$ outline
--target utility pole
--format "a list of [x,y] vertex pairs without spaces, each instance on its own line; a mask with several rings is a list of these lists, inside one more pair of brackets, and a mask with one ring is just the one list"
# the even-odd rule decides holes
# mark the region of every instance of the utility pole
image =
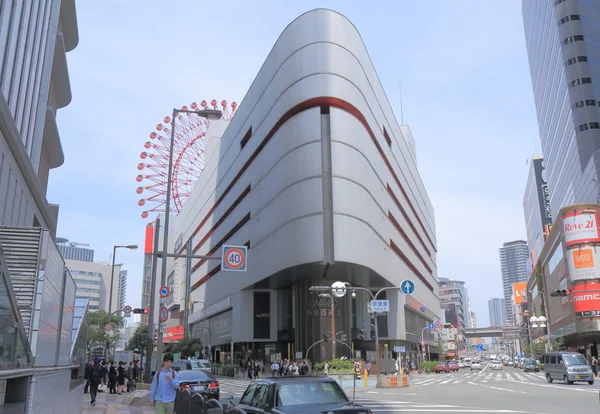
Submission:
[[154,225],[154,233],[153,252],[151,272],[151,281],[148,320],[148,330],[146,348],[146,364],[144,370],[145,373],[144,378],[146,383],[150,383],[152,378],[151,374],[152,370],[152,359],[154,347],[154,335],[155,303],[157,294],[156,289],[158,253],[160,238],[160,219],[158,216]]

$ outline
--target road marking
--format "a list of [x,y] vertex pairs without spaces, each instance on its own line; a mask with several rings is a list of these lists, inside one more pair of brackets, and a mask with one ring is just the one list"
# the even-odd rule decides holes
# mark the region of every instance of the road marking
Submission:
[[509,373],[505,373],[506,376],[508,380],[513,380],[513,378]]
[[485,388],[497,390],[502,391],[519,393],[523,394],[527,394],[526,392],[522,391],[512,390],[498,387],[490,386],[483,385],[472,382],[468,382],[468,384],[481,387],[485,387]]
[[477,374],[480,375],[490,366],[489,364],[487,365],[482,369],[484,370],[482,370]]
[[376,394],[379,392],[377,391],[368,391],[365,393],[372,394]]

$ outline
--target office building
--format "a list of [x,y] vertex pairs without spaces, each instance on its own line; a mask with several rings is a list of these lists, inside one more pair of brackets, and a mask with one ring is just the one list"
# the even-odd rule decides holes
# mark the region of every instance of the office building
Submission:
[[83,247],[81,246],[90,246],[84,243],[70,242],[66,239],[62,238],[56,238],[56,243],[57,247],[61,254],[63,259],[70,260],[92,262],[94,261],[94,250]]
[[[357,331],[372,324],[367,304],[371,297],[364,290],[335,299],[331,316],[331,301],[308,290],[312,286],[342,281],[354,286],[398,286],[403,279],[410,278],[417,287],[411,296],[395,290],[384,291],[378,298],[389,300],[389,313],[377,318],[381,346],[405,346],[407,356],[416,361],[421,333],[428,324],[442,318],[438,293],[434,212],[417,167],[415,143],[408,126],[399,126],[358,31],[345,17],[331,10],[320,9],[307,12],[288,25],[277,41],[231,121],[213,121],[206,134],[205,167],[180,214],[175,218],[170,250],[185,251],[191,237],[193,254],[218,257],[224,244],[248,246],[248,267],[244,273],[222,271],[219,260],[192,260],[189,290],[194,302],[200,303],[189,317],[193,337],[203,338],[202,328],[211,328],[211,356],[218,360],[245,361],[248,354],[267,359],[299,355],[317,362],[333,356],[331,346],[315,347],[307,355],[308,347],[332,330],[332,316],[337,330],[345,332],[347,346],[353,341],[355,350],[368,361],[375,361],[375,344],[367,327],[363,340]],[[351,356],[338,337],[336,356]],[[179,260],[179,275],[185,275],[185,260]],[[187,294],[180,294],[180,302],[187,300]],[[176,267],[171,259],[169,274]]]
[[4,411],[39,413],[49,408],[65,413],[81,413],[81,392],[76,389],[83,381],[83,369],[71,371],[77,353],[72,349],[73,313],[75,301],[75,285],[55,244],[58,206],[49,204],[46,198],[49,172],[65,162],[56,117],[57,111],[70,103],[71,93],[66,53],[74,49],[79,41],[74,0],[0,1],[0,270],[2,281],[1,299],[4,304],[3,321],[0,328],[0,345],[4,350],[0,372],[0,404]]
[[[86,262],[70,260],[65,260],[66,267],[68,268],[76,284],[76,299],[89,299],[88,307],[89,311],[107,311],[109,307],[109,296],[108,292],[110,291],[112,266],[111,262]],[[121,282],[120,275],[122,264],[115,264],[111,312],[122,309],[119,305]]]
[[465,286],[465,282],[455,280],[451,280],[447,278],[439,278],[439,294],[441,307],[445,312],[445,322],[455,324],[460,341],[464,340],[465,329],[471,328],[471,315],[467,288]]
[[520,282],[525,282],[528,280],[527,263],[529,252],[528,243],[522,240],[515,241],[504,243],[502,248],[500,248],[500,258],[502,281],[505,305],[506,309],[506,320],[510,325],[514,324],[514,316],[512,304],[512,297],[513,293],[512,284]]
[[472,324],[471,328],[473,329],[477,328],[477,321],[476,314],[475,312],[471,312],[471,318]]
[[599,9],[597,2],[579,1],[524,0],[522,4],[526,43],[542,147],[550,193],[549,202],[555,212],[569,205],[583,203],[595,203],[600,197],[597,155],[600,150],[600,94],[597,87],[599,75],[596,62],[600,61],[600,49],[596,46],[600,40],[600,30],[597,20]]
[[527,268],[528,273],[531,273],[533,266],[537,261],[550,230],[552,226],[552,217],[550,205],[549,191],[545,176],[546,172],[544,165],[544,159],[540,156],[536,156],[531,159],[530,164],[530,170],[527,181],[523,203],[523,207],[525,219],[528,246],[529,250],[529,260]]
[[[600,230],[597,225],[600,214],[600,206],[596,204],[582,204],[567,206],[556,213],[554,225],[540,255],[535,274],[531,275],[527,287],[528,316],[545,316],[547,320],[547,334],[551,337],[560,337],[564,342],[564,346],[577,350],[589,358],[599,355],[596,343],[600,343],[600,301],[598,293],[600,286],[600,250],[598,246],[600,242]],[[531,336],[534,340],[543,337],[545,333],[541,328],[531,328]],[[552,291],[569,289],[571,293],[565,296],[551,296]]]
[[500,327],[505,325],[507,320],[506,313],[506,308],[505,299],[501,298],[493,298],[488,301],[489,319],[491,327]]

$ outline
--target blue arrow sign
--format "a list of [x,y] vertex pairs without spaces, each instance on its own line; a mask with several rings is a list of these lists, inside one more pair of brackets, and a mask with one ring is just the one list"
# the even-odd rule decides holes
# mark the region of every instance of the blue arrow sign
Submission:
[[414,293],[415,289],[415,285],[412,281],[407,279],[407,280],[402,281],[402,283],[400,285],[401,291],[405,294],[410,294]]
[[428,329],[432,331],[436,328],[435,327],[433,323],[429,324],[428,325]]

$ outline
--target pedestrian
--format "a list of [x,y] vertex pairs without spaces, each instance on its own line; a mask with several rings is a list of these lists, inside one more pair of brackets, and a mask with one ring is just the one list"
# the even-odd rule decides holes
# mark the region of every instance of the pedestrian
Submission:
[[124,363],[123,361],[119,361],[117,370],[118,390],[118,395],[122,395],[124,391],[125,379],[125,372]]
[[151,405],[155,406],[156,414],[173,414],[176,395],[176,391],[179,387],[180,383],[179,374],[171,367],[174,359],[172,354],[168,353],[163,357],[163,365],[161,369],[157,371],[152,381],[149,397]]
[[86,364],[84,372],[84,378],[86,381],[84,388],[84,394],[87,394],[88,392],[89,387],[94,365],[94,359],[91,359],[88,364]]
[[118,374],[115,365],[115,363],[111,361],[109,365],[108,386],[110,395],[111,394],[116,394],[117,392],[117,378]]
[[599,376],[598,375],[598,360],[594,355],[592,358],[592,368],[594,376],[595,377]]
[[96,405],[96,399],[98,391],[98,388],[104,376],[104,372],[103,368],[100,364],[100,359],[96,356],[93,361],[93,364],[90,379],[89,377],[90,387],[91,405],[94,406]]

